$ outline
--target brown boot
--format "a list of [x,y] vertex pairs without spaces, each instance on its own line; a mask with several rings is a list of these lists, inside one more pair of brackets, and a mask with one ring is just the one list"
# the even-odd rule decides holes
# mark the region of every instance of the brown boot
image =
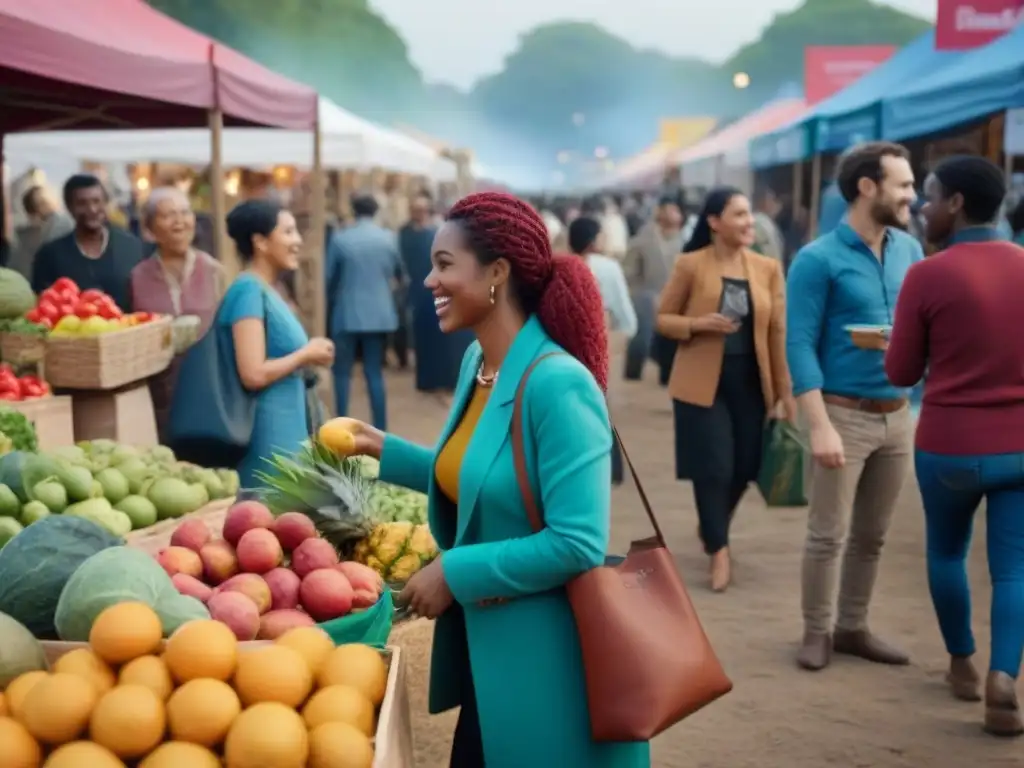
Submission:
[[910,663],[908,655],[882,641],[866,630],[845,630],[837,629],[833,636],[833,649],[835,653],[853,656],[877,663],[893,665],[906,665]]
[[731,582],[731,562],[728,548],[724,548],[710,556],[710,586],[712,591],[720,593],[726,591]]
[[1017,698],[1014,679],[1004,672],[990,671],[986,680],[984,730],[989,734],[1006,737],[1018,736],[1024,733],[1024,728]]
[[946,680],[954,697],[963,701],[977,702],[982,700],[980,689],[980,677],[974,666],[970,657],[963,657],[951,656],[949,669],[946,676]]
[[832,646],[832,637],[826,633],[806,632],[796,658],[798,665],[805,670],[814,671],[819,671],[828,666],[831,660]]

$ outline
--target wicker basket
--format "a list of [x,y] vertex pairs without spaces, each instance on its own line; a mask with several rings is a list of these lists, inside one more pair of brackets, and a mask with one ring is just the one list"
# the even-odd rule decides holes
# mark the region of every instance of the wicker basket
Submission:
[[174,354],[170,317],[164,317],[141,325],[96,336],[82,337],[50,337],[46,343],[45,378],[55,388],[98,390],[108,390],[141,380],[165,370],[169,366]]
[[44,359],[46,351],[46,337],[39,335],[33,334],[4,332],[0,334],[0,360],[16,367],[20,366],[37,364]]

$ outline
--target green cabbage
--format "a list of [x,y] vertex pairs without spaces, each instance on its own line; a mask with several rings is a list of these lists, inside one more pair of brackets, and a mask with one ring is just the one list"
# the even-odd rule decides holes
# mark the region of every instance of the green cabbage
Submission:
[[118,603],[135,601],[147,604],[160,615],[166,629],[176,628],[176,624],[192,618],[209,618],[204,607],[201,615],[191,603],[185,603],[168,575],[152,556],[140,550],[124,547],[119,547],[102,551],[86,560],[75,572],[62,591],[56,609],[55,624],[59,637],[66,641],[87,641],[94,621],[103,610]]

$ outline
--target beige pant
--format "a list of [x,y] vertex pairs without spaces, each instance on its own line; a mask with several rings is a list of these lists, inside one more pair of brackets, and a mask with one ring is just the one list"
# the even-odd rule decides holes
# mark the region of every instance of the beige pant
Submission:
[[839,556],[845,539],[846,544],[839,587],[837,628],[848,630],[866,630],[868,607],[877,575],[879,558],[895,505],[912,462],[913,420],[909,406],[890,414],[875,414],[827,404],[828,417],[844,442],[845,465],[837,469],[827,469],[815,464],[812,471],[808,527],[802,569],[802,605],[806,632],[831,633],[832,606],[836,589]]

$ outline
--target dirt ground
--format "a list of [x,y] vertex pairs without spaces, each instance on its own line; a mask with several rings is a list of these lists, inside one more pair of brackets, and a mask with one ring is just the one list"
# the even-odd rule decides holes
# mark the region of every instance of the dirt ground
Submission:
[[[830,764],[849,768],[1024,768],[1024,740],[997,740],[980,732],[981,705],[953,701],[942,684],[946,658],[928,596],[923,556],[923,523],[916,487],[909,479],[884,552],[871,617],[873,630],[912,653],[911,667],[889,668],[843,657],[822,673],[800,672],[793,660],[800,631],[799,572],[805,513],[803,509],[767,509],[754,489],[748,493],[738,513],[733,538],[737,579],[727,594],[713,594],[706,588],[706,561],[695,538],[696,517],[689,488],[673,479],[671,414],[666,394],[653,382],[650,370],[647,381],[617,385],[612,410],[691,591],[702,621],[736,686],[731,694],[655,739],[652,763],[658,768],[823,768]],[[455,713],[432,717],[426,714],[426,685],[429,664],[430,624],[421,620],[395,629],[392,640],[407,652],[418,768],[446,768]],[[390,373],[388,386],[390,427],[395,432],[427,444],[435,440],[446,414],[442,404],[414,392],[411,374]],[[970,562],[980,666],[987,663],[989,589],[987,584],[983,526],[979,526]],[[649,535],[635,492],[628,486],[616,491],[613,524],[613,550],[624,551],[629,540]],[[367,417],[363,385],[357,378],[353,391],[353,417]]]

